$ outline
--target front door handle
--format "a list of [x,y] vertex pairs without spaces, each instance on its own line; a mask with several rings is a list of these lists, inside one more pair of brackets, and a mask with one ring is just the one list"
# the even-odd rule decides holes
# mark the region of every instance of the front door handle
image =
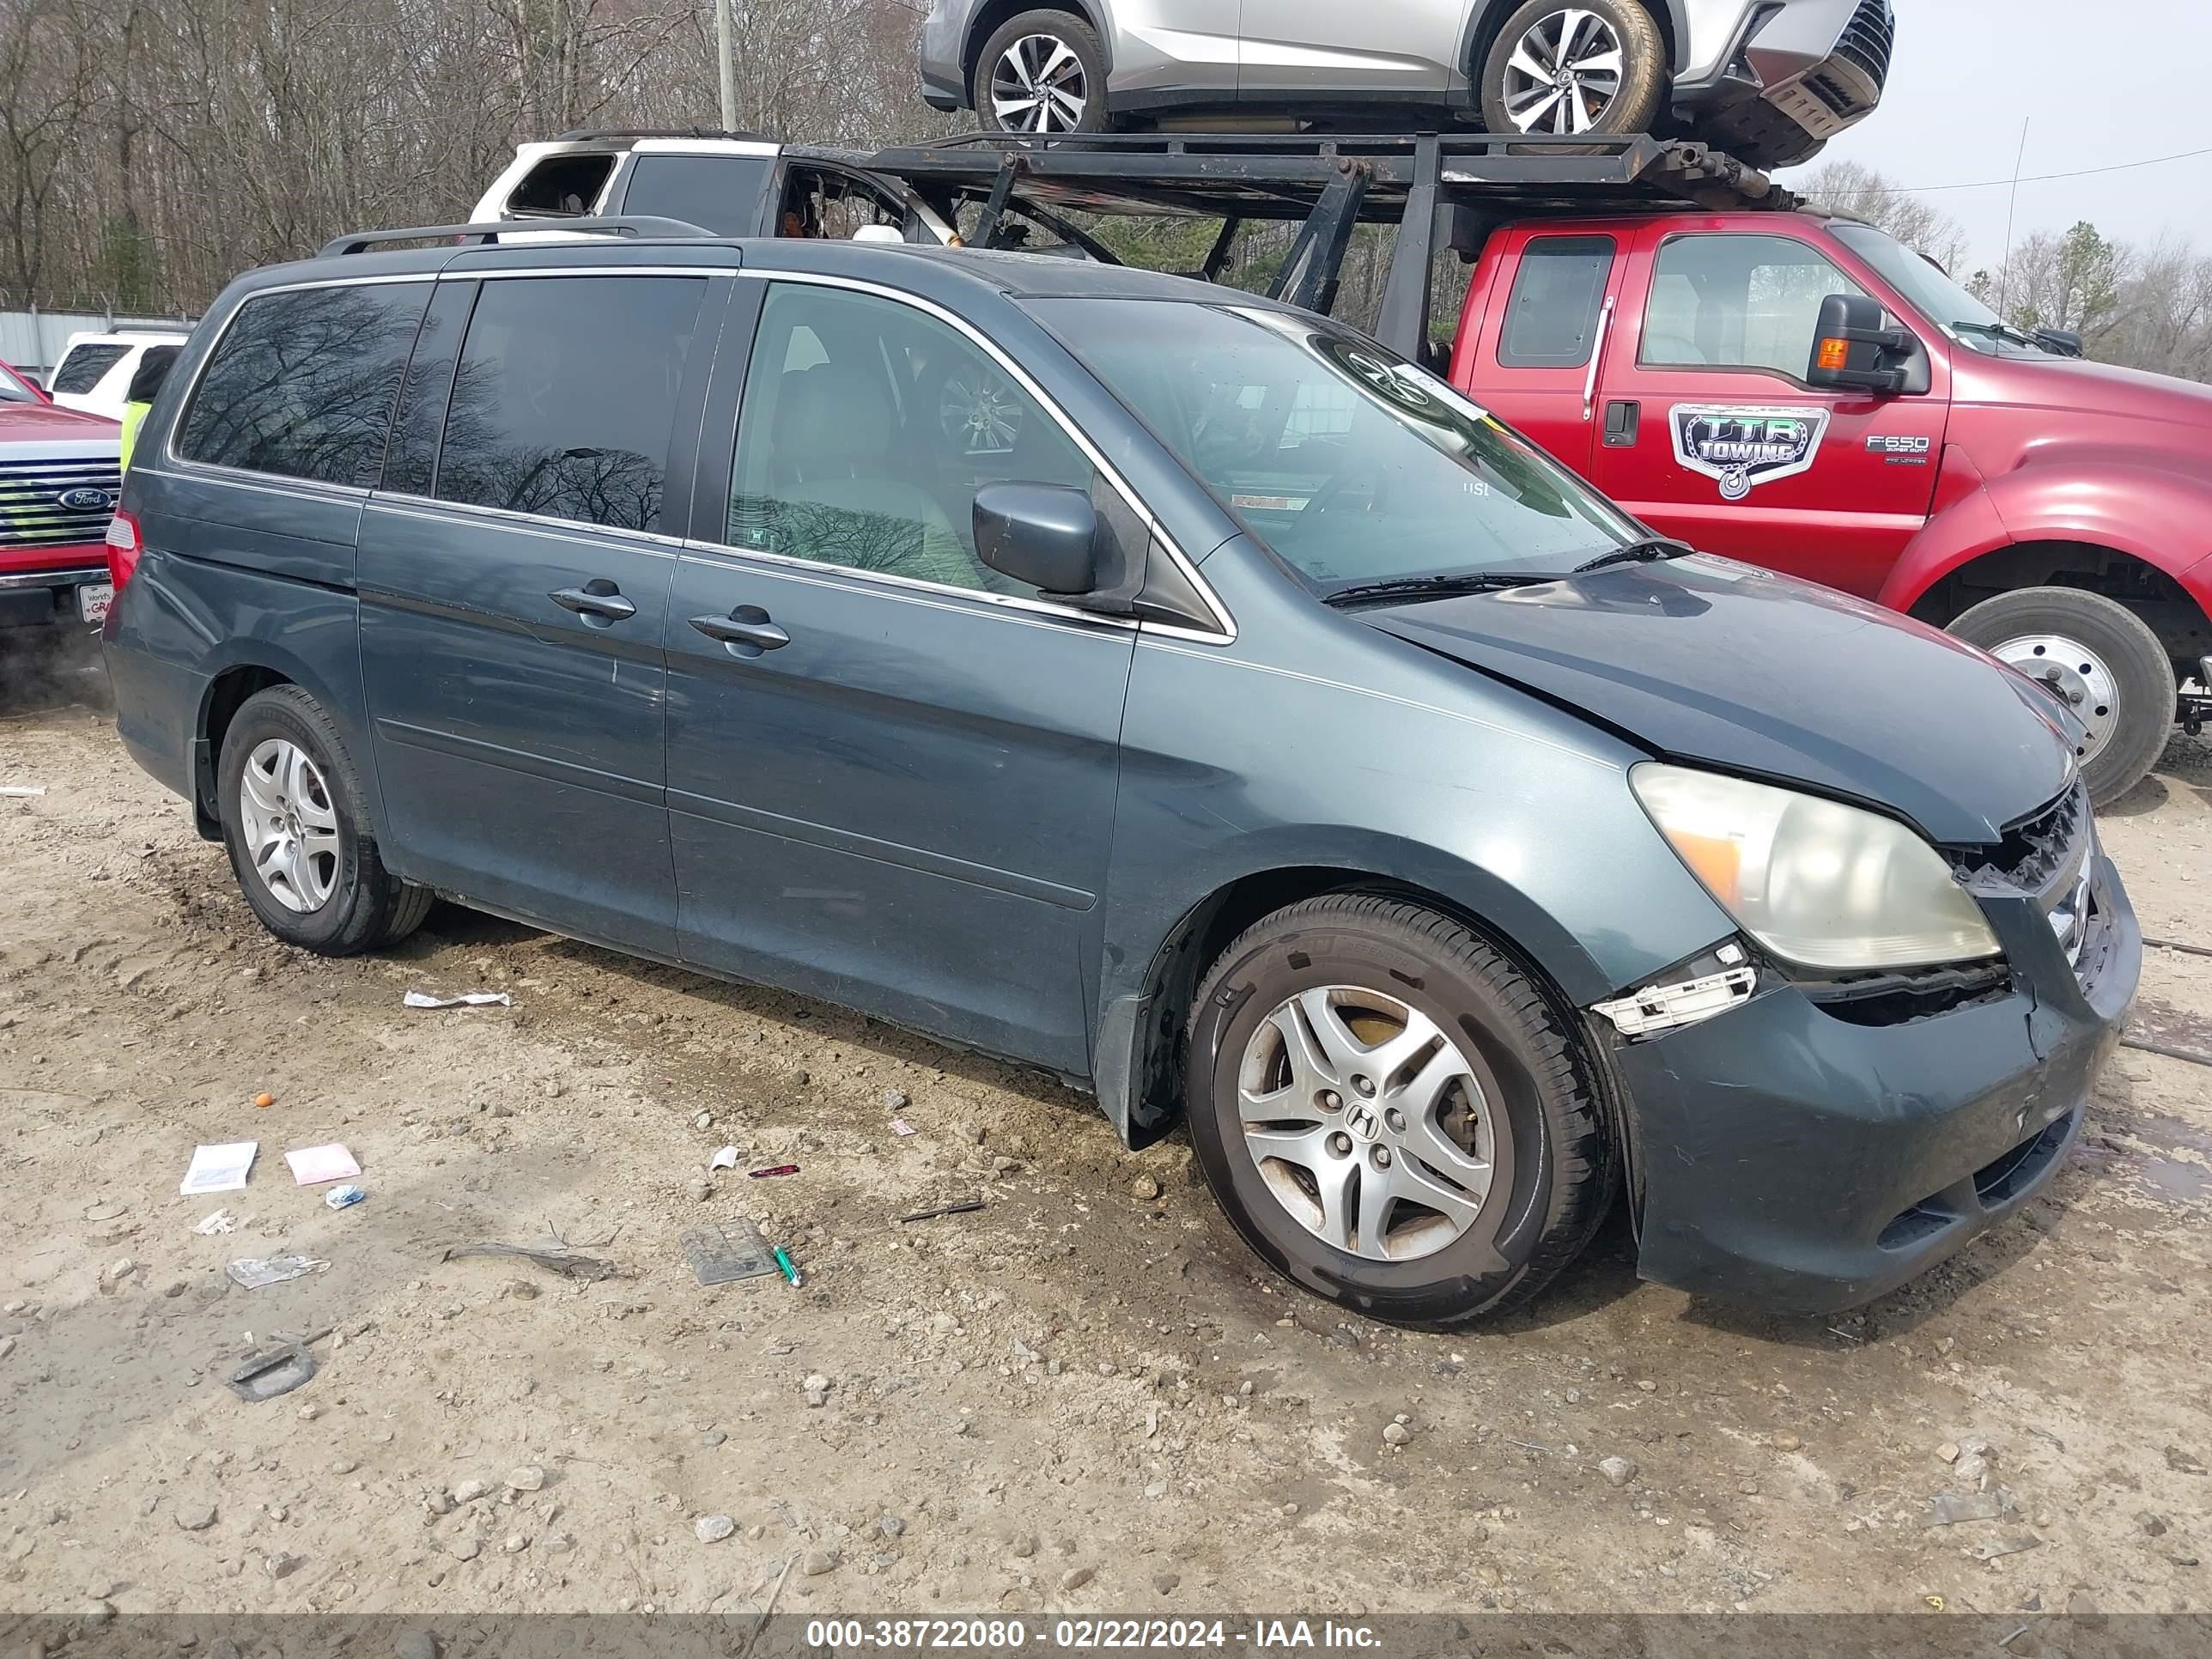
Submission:
[[789,644],[789,634],[769,620],[768,612],[755,605],[740,605],[726,616],[708,615],[689,618],[690,626],[708,637],[724,643],[732,655],[750,658]]
[[594,578],[580,586],[554,590],[547,595],[556,605],[580,616],[592,625],[605,625],[635,616],[636,605],[621,595],[615,583],[605,578]]

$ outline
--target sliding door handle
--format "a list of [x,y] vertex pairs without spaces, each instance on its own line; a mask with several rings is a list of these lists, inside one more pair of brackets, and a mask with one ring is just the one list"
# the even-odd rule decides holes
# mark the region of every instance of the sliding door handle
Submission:
[[725,644],[735,655],[751,656],[789,644],[789,635],[769,620],[766,612],[757,606],[740,606],[726,616],[709,615],[689,618],[690,626],[705,635]]
[[614,582],[605,579],[594,579],[580,586],[551,591],[547,597],[556,605],[586,619],[609,623],[629,619],[636,614],[636,605],[621,595]]

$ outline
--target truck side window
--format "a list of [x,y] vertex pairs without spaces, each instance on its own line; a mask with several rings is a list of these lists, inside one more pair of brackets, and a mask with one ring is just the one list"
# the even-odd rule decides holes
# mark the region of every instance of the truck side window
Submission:
[[1613,238],[1604,236],[1553,236],[1534,239],[1524,246],[1509,301],[1498,351],[1498,363],[1504,368],[1580,368],[1587,365],[1595,347],[1597,325],[1616,248]]
[[1663,245],[1656,259],[1638,359],[1644,366],[1764,369],[1794,380],[1802,378],[1813,347],[1821,300],[1829,294],[1864,292],[1816,249],[1793,238],[1750,234],[1711,234],[1675,237]]

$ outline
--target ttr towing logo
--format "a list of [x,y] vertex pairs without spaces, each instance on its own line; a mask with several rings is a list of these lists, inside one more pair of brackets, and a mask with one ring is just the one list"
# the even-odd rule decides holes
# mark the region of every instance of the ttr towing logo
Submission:
[[1678,404],[1671,409],[1669,423],[1677,461],[1686,470],[1717,480],[1723,499],[1740,502],[1757,486],[1808,471],[1814,463],[1829,422],[1829,411],[1820,407],[1771,408]]

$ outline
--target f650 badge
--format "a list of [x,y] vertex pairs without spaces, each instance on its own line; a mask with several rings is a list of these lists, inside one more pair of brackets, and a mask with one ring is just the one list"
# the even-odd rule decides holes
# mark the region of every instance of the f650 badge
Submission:
[[1924,465],[1932,452],[1932,439],[1924,435],[1873,434],[1866,438],[1867,453],[1882,456],[1893,462],[1901,465]]
[[1778,408],[1676,404],[1671,409],[1669,422],[1676,459],[1686,470],[1717,480],[1724,501],[1741,501],[1757,486],[1806,472],[1812,467],[1830,420],[1829,410],[1817,407]]

